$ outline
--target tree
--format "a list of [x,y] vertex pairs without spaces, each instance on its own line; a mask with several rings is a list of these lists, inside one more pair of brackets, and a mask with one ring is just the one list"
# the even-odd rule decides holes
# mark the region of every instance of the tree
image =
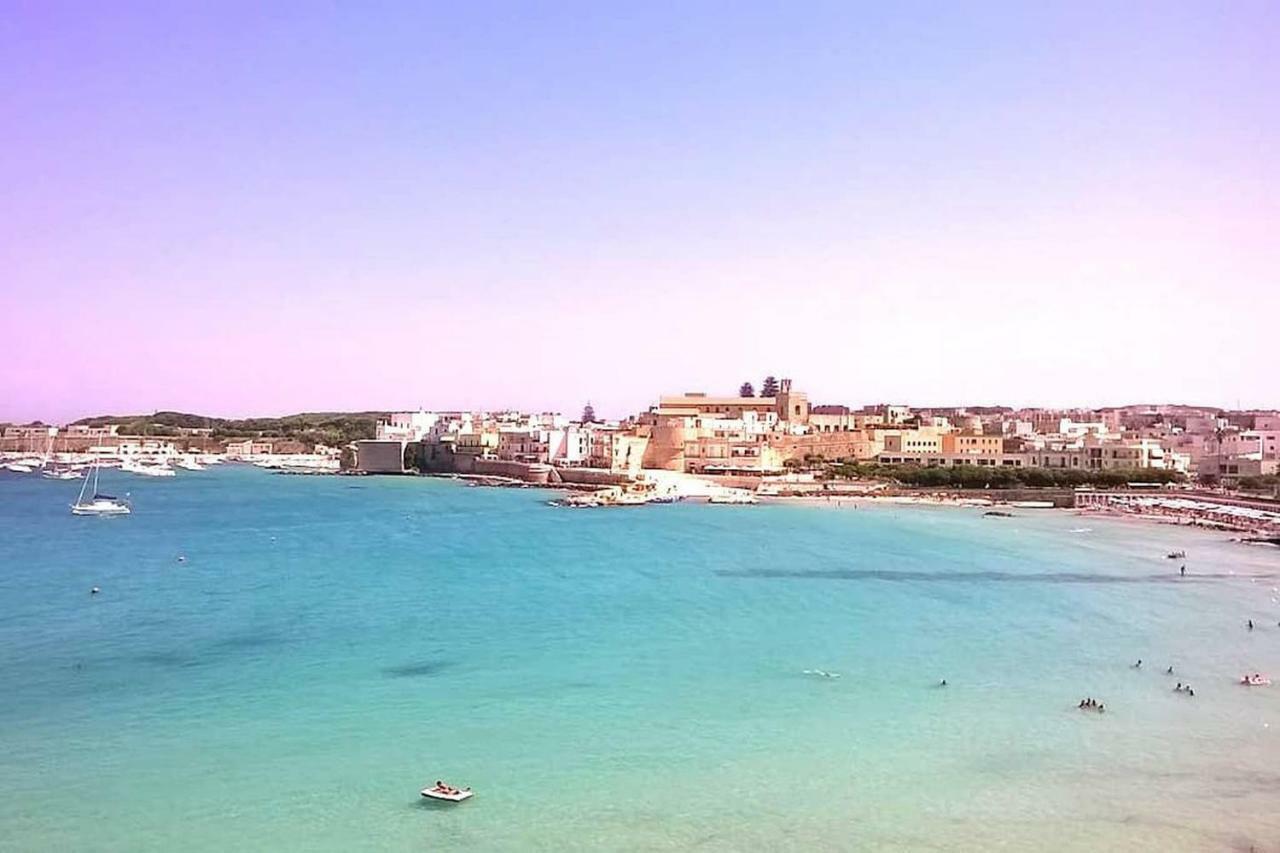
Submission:
[[589,400],[585,406],[582,413],[580,422],[584,424],[596,422],[596,416],[593,407]]
[[750,382],[744,382],[740,387],[739,392],[739,396],[744,398],[753,397],[755,396],[754,388]]
[[765,379],[761,388],[760,393],[760,397],[773,397],[777,396],[778,390],[778,384],[776,379],[773,375],[769,375]]

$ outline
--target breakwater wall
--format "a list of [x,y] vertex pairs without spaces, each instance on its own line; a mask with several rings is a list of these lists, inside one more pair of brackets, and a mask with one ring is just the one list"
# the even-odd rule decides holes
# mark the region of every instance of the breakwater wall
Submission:
[[446,449],[434,449],[417,459],[419,471],[426,474],[457,474],[511,479],[532,485],[553,487],[562,486],[602,487],[632,482],[632,478],[625,474],[602,469],[554,466],[543,463],[532,463],[486,458],[465,454],[456,454]]

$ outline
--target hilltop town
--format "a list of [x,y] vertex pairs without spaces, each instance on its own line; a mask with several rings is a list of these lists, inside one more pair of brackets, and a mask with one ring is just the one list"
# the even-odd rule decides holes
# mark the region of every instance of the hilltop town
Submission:
[[267,456],[345,456],[344,467],[370,473],[422,472],[501,475],[539,482],[577,469],[634,477],[647,470],[763,479],[807,468],[857,466],[879,470],[952,469],[962,466],[988,470],[1083,472],[1123,471],[1160,481],[1186,480],[1206,485],[1269,487],[1280,474],[1280,410],[1237,410],[1180,405],[1136,405],[1103,408],[917,407],[903,404],[847,405],[815,403],[789,379],[766,377],[758,394],[745,382],[732,397],[693,392],[660,396],[646,411],[616,422],[597,418],[589,404],[580,417],[515,411],[428,411],[313,415],[234,421],[171,413],[123,418],[89,418],[61,427],[43,424],[5,425],[0,433],[0,453],[13,457],[53,452],[164,457],[184,453],[215,453],[252,462]]
[[[172,467],[195,469],[212,462],[237,461],[288,472],[450,475],[486,483],[555,486],[595,491],[574,505],[627,504],[694,495],[750,503],[758,496],[864,495],[886,489],[916,493],[983,489],[988,501],[1026,497],[1015,490],[1057,488],[1054,505],[1170,515],[1237,529],[1280,531],[1280,411],[1239,411],[1184,405],[1137,405],[1088,409],[984,407],[921,407],[902,404],[848,405],[812,402],[790,379],[769,376],[757,393],[749,382],[725,397],[693,392],[660,396],[649,409],[619,421],[599,420],[589,404],[576,420],[562,414],[512,411],[411,411],[391,413],[322,414],[235,421],[172,413],[116,419],[90,418],[62,427],[34,424],[5,427],[0,435],[0,465],[14,472],[73,469],[94,461],[139,473],[168,476]],[[1134,489],[1173,486],[1180,491],[1157,496]]]
[[861,407],[814,403],[788,379],[767,378],[758,394],[746,383],[734,397],[694,392],[661,396],[650,409],[620,422],[600,422],[589,409],[576,421],[556,413],[402,411],[377,422],[375,437],[357,442],[357,468],[385,474],[409,470],[501,475],[542,482],[583,469],[634,477],[648,469],[701,475],[767,478],[801,469],[837,465],[897,466],[905,470],[968,467],[990,470],[1081,472],[1076,481],[1086,483],[1091,472],[1122,471],[1155,481],[1192,480],[1209,485],[1267,485],[1277,476],[1280,411],[1235,411],[1178,405],[1141,405],[1094,409],[979,407],[922,408],[888,403]]

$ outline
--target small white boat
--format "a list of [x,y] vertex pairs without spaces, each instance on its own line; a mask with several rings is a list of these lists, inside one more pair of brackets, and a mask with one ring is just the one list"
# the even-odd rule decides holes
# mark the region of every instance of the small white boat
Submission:
[[446,787],[433,786],[424,789],[420,792],[422,797],[426,798],[450,802],[461,802],[473,796],[473,792],[470,788],[458,789],[450,787]]
[[33,473],[34,468],[27,464],[19,462],[13,462],[3,465],[4,469],[14,473]]
[[120,467],[124,471],[136,474],[155,477],[171,477],[175,476],[175,472],[166,462],[154,463],[146,463],[127,461]]
[[708,498],[708,502],[712,504],[737,505],[751,505],[759,503],[756,496],[750,492],[742,491],[727,492],[714,494]]
[[71,469],[46,469],[42,475],[44,478],[58,480],[73,480],[77,479],[81,476],[78,471]]
[[182,456],[175,462],[176,466],[182,469],[192,471],[200,471],[204,470],[204,466],[200,464],[196,461],[195,457],[189,456]]
[[[131,508],[128,502],[110,495],[98,493],[98,467],[96,463],[85,475],[85,479],[76,502],[71,505],[71,514],[86,516],[114,516],[131,514]],[[90,497],[86,500],[86,493],[91,479],[93,483],[93,491]]]

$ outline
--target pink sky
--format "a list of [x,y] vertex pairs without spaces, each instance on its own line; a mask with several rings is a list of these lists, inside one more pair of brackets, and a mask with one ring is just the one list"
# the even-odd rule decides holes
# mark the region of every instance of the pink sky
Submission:
[[731,391],[768,373],[793,377],[816,401],[1097,405],[1154,400],[1280,407],[1280,58],[1280,13],[1273,4],[1223,6],[1075,7],[1055,11],[993,4],[953,13],[925,6],[890,11],[819,5],[801,16],[780,7],[636,8],[621,16],[591,5],[549,13],[421,10],[369,15],[353,10],[175,10],[28,5],[0,27],[0,340],[0,420],[63,420],[93,413],[172,409],[231,416],[331,410],[508,406],[576,412],[588,398],[610,417],[638,411],[665,391]]

